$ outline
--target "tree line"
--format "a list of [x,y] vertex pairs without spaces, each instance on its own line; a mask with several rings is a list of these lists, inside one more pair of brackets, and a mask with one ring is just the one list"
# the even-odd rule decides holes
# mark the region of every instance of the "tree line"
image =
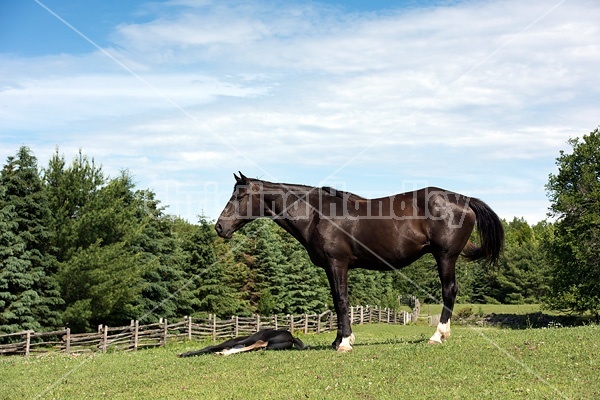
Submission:
[[[157,318],[214,313],[225,318],[231,315],[319,313],[333,307],[325,272],[311,263],[303,247],[288,234],[269,220],[259,220],[247,225],[228,242],[216,236],[212,222],[200,215],[195,224],[168,214],[152,190],[136,188],[132,176],[125,170],[115,177],[106,177],[100,165],[80,151],[70,163],[56,150],[46,166],[40,169],[32,150],[24,146],[7,159],[0,174],[0,334],[29,329],[40,331],[68,325],[74,332],[93,330],[98,324],[123,325],[133,318],[145,323],[155,322]],[[549,176],[548,190],[556,223],[543,221],[531,226],[522,217],[503,222],[506,232],[506,245],[500,265],[493,267],[461,261],[457,264],[457,277],[460,287],[458,301],[482,303],[544,303],[554,308],[599,314],[598,242],[600,235],[600,136],[597,130],[582,138],[571,140],[572,154],[562,152],[557,159],[559,174]],[[382,272],[359,269],[351,270],[349,287],[351,303],[397,308],[400,296],[414,295],[429,303],[442,297],[434,259],[426,256],[401,271]]]

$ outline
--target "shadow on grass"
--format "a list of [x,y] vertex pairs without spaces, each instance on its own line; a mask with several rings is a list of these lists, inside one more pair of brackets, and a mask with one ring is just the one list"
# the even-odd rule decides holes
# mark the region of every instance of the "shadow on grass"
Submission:
[[[368,342],[357,342],[352,345],[352,347],[358,347],[378,345],[382,345],[391,344],[391,345],[398,344],[410,345],[426,343],[428,342],[428,338],[424,336],[416,338],[410,339],[403,338],[389,339],[376,340],[378,339],[369,339]],[[330,344],[310,345],[304,350],[325,350],[334,351],[334,348]]]
[[557,315],[549,315],[542,312],[524,314],[497,314],[493,313],[485,316],[472,316],[456,321],[458,325],[483,326],[488,326],[512,329],[526,329],[539,328],[579,326],[588,324],[594,321],[593,317],[581,316]]

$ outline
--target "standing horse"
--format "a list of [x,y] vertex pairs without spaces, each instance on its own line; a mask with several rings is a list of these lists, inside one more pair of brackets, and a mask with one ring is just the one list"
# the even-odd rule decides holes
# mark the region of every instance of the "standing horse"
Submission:
[[[455,264],[460,254],[470,260],[485,259],[492,263],[497,263],[504,241],[504,234],[501,222],[495,212],[481,200],[433,187],[376,199],[366,199],[354,194],[325,187],[321,188],[299,185],[276,183],[246,178],[240,171],[240,176],[234,175],[236,182],[232,196],[216,222],[215,228],[220,237],[229,238],[246,223],[258,218],[267,216],[297,239],[306,249],[312,262],[326,271],[338,320],[337,337],[331,345],[339,351],[350,351],[354,338],[349,321],[348,269],[358,267],[376,270],[393,270],[405,267],[427,253],[431,253],[435,258],[442,287],[443,310],[436,331],[430,339],[429,343],[441,343],[450,336],[450,321],[458,289],[455,277]],[[477,223],[481,246],[476,246],[468,240]]]

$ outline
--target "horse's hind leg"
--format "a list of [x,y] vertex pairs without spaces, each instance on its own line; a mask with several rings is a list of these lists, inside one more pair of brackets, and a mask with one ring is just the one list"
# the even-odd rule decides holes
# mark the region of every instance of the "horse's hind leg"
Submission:
[[338,327],[336,339],[331,345],[339,352],[344,352],[351,351],[354,340],[354,336],[351,330],[349,315],[348,282],[348,268],[347,264],[336,260],[331,260],[330,266],[326,270],[327,275],[331,288],[334,305],[338,319]]
[[450,319],[452,315],[458,288],[455,277],[455,265],[457,256],[438,256],[434,255],[436,259],[442,288],[442,298],[444,304],[439,322],[436,331],[430,339],[429,343],[434,344],[438,344],[450,337]]
[[285,341],[273,343],[270,341],[267,347],[267,350],[287,350],[292,348],[293,346],[293,341],[291,340],[287,340],[289,341]]

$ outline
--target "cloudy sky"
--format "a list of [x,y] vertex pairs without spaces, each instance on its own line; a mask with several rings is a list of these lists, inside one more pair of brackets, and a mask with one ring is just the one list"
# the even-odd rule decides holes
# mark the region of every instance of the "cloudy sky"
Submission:
[[598,0],[366,1],[232,1],[188,0],[154,1],[91,0],[83,2],[56,0],[0,0],[0,159],[2,163],[22,145],[30,146],[43,168],[56,148],[70,161],[80,148],[112,177],[127,168],[140,188],[152,188],[169,212],[195,222],[199,213],[215,219],[230,195],[235,171],[270,181],[334,186],[368,197],[388,195],[430,184],[484,199],[502,218],[524,217],[532,224],[546,217],[548,203],[544,187],[560,150],[570,150],[566,140],[589,133],[600,124],[600,8]]

